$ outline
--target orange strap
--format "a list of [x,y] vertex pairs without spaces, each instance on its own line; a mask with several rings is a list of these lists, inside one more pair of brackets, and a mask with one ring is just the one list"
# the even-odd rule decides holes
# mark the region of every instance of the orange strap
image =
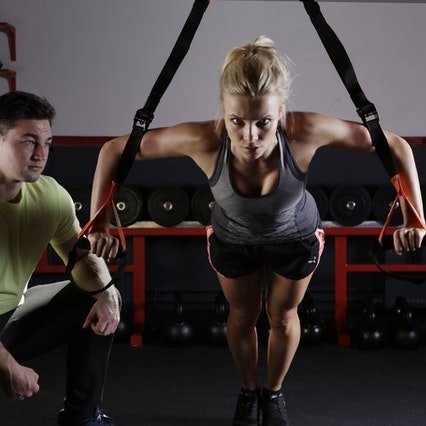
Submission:
[[105,202],[92,218],[85,225],[80,232],[79,237],[86,236],[90,233],[98,217],[105,214],[107,210],[111,207],[113,212],[119,238],[122,248],[123,252],[127,251],[126,250],[126,241],[124,233],[115,204],[115,198],[119,191],[120,185],[113,181],[111,185],[110,191],[108,196]]
[[[119,190],[119,185],[113,182],[107,199],[103,205],[94,216],[82,229],[79,234],[78,241],[69,254],[68,261],[65,271],[71,281],[83,292],[90,295],[96,295],[106,290],[118,281],[124,271],[125,263],[126,241],[116,208],[114,200]],[[112,207],[118,230],[121,246],[118,254],[114,261],[118,266],[116,271],[107,285],[100,289],[92,291],[87,291],[82,289],[75,283],[72,275],[72,271],[77,261],[77,250],[78,248],[90,251],[90,244],[87,235],[91,231],[98,216],[105,213],[110,206]]]
[[394,213],[397,207],[399,202],[399,198],[402,197],[410,210],[412,214],[413,219],[410,220],[409,226],[426,229],[426,225],[420,217],[418,213],[415,208],[409,200],[403,188],[400,176],[398,173],[391,178],[391,182],[396,190],[397,194],[393,202],[385,222],[378,238],[379,243],[381,243],[386,230],[388,227]]

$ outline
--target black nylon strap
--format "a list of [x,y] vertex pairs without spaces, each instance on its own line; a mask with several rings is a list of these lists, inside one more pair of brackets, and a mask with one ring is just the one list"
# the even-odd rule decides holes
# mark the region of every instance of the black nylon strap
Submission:
[[[321,12],[320,7],[315,0],[301,0],[326,50],[349,94],[365,127],[368,129],[374,146],[382,164],[391,179],[397,175],[394,159],[385,135],[379,123],[379,116],[374,104],[368,100],[360,86],[353,67],[344,47],[331,27],[329,26]],[[393,242],[392,238],[387,237],[385,243],[378,241],[375,243],[370,251],[370,255],[378,268],[388,275],[398,279],[407,281],[417,284],[421,284],[426,280],[426,276],[418,274],[412,274],[392,272],[385,269],[380,263],[378,259],[378,254],[380,250],[393,249]],[[422,244],[426,245],[425,238]]]
[[367,128],[371,136],[372,142],[383,165],[389,176],[392,177],[396,174],[396,168],[394,164],[394,160],[385,135],[379,123],[379,116],[373,103],[368,100],[360,86],[353,67],[344,47],[334,31],[326,21],[321,11],[318,3],[314,0],[301,0],[327,52],[350,96],[357,109],[358,114]]
[[[112,189],[116,183],[118,188],[124,182],[131,168],[140,145],[143,136],[148,130],[150,124],[153,119],[155,110],[159,103],[162,96],[166,90],[189,49],[193,38],[206,9],[211,0],[195,0],[189,15],[168,58],[149,95],[144,107],[136,112],[133,122],[133,127],[121,156],[115,178],[112,184]],[[118,281],[124,271],[125,265],[125,249],[122,249],[115,261],[118,267],[110,282],[106,286],[101,289],[93,291],[86,291],[77,286],[82,291],[90,295],[94,295],[104,291]],[[77,248],[82,248],[90,251],[90,244],[85,236],[81,236],[73,250],[70,252],[68,262],[66,266],[66,273],[71,281],[74,282],[71,272],[75,266],[77,254]],[[110,194],[107,199],[104,206],[109,202],[114,203],[114,197]],[[91,220],[94,224],[97,216]],[[115,222],[119,223],[118,215]]]
[[154,85],[143,108],[138,110],[135,115],[133,124],[133,128],[121,157],[115,179],[115,182],[122,185],[132,166],[135,157],[139,149],[140,143],[144,134],[148,131],[149,126],[154,117],[154,113],[163,95],[188,51],[196,31],[198,28],[205,11],[211,0],[195,0],[190,13],[167,60]]
[[[374,261],[377,267],[384,273],[396,279],[410,282],[417,285],[423,284],[426,280],[426,275],[421,273],[400,273],[388,270],[382,266],[378,258],[379,253],[385,250],[393,250],[394,246],[392,236],[384,236],[381,242],[377,241],[375,243],[371,249],[369,254]],[[426,239],[423,239],[422,243],[422,247],[426,247]]]

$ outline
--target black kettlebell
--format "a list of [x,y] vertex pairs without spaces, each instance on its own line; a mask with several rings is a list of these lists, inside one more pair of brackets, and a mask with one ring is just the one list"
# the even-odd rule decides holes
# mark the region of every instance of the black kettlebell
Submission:
[[218,347],[223,346],[227,346],[227,336],[226,338],[227,325],[226,325],[228,313],[227,304],[226,299],[221,291],[215,298],[215,308],[213,318],[209,321],[207,329],[207,340],[209,345]]
[[413,350],[418,348],[420,343],[420,334],[414,323],[412,310],[406,298],[402,297],[398,297],[395,301],[392,313],[390,331],[393,346],[401,349]]
[[370,349],[375,350],[380,349],[384,346],[385,340],[385,332],[378,326],[378,322],[376,316],[376,306],[372,298],[363,301],[362,312],[360,321],[355,331],[355,340],[359,347],[363,349]]
[[182,294],[180,292],[176,292],[174,298],[174,310],[166,315],[163,325],[163,333],[165,341],[168,346],[181,348],[190,346],[193,342],[194,336],[194,330],[192,325],[186,321],[184,317],[183,300]]
[[325,326],[318,312],[316,304],[314,300],[310,295],[306,294],[299,309],[299,314],[301,326],[301,344],[305,346],[318,346],[322,344],[324,340],[325,330]]

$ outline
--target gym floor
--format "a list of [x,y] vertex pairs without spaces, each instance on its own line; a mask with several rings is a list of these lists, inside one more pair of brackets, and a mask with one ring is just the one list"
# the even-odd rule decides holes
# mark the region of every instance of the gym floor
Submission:
[[[402,350],[387,348],[376,350],[363,350],[352,347],[344,348],[331,343],[315,347],[300,347],[285,383],[285,391],[290,418],[293,426],[424,426],[426,417],[426,389],[425,380],[426,346],[414,350]],[[113,347],[108,378],[102,407],[115,419],[118,426],[166,426],[177,425],[200,426],[215,426],[230,425],[239,387],[239,382],[228,349],[224,347],[195,346],[187,348],[172,348],[159,343],[146,345],[141,348],[134,348],[125,343],[115,343]],[[1,426],[41,426],[56,425],[56,413],[61,407],[64,385],[65,348],[61,348],[35,360],[30,364],[40,375],[41,390],[35,397],[22,401],[9,401],[0,393]],[[265,347],[260,349],[259,371],[262,378],[265,374]]]

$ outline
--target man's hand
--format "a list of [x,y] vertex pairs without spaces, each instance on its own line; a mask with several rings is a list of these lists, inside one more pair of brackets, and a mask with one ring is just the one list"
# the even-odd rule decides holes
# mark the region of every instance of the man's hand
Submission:
[[91,327],[96,334],[105,336],[114,333],[118,326],[120,321],[120,316],[121,298],[117,288],[112,287],[96,296],[97,300],[90,311],[83,325],[83,328]]
[[22,400],[29,397],[38,392],[40,388],[38,383],[39,375],[32,369],[21,365],[8,353],[7,359],[3,359],[3,364],[0,369],[0,378],[1,384],[7,396],[12,399],[17,400]]

